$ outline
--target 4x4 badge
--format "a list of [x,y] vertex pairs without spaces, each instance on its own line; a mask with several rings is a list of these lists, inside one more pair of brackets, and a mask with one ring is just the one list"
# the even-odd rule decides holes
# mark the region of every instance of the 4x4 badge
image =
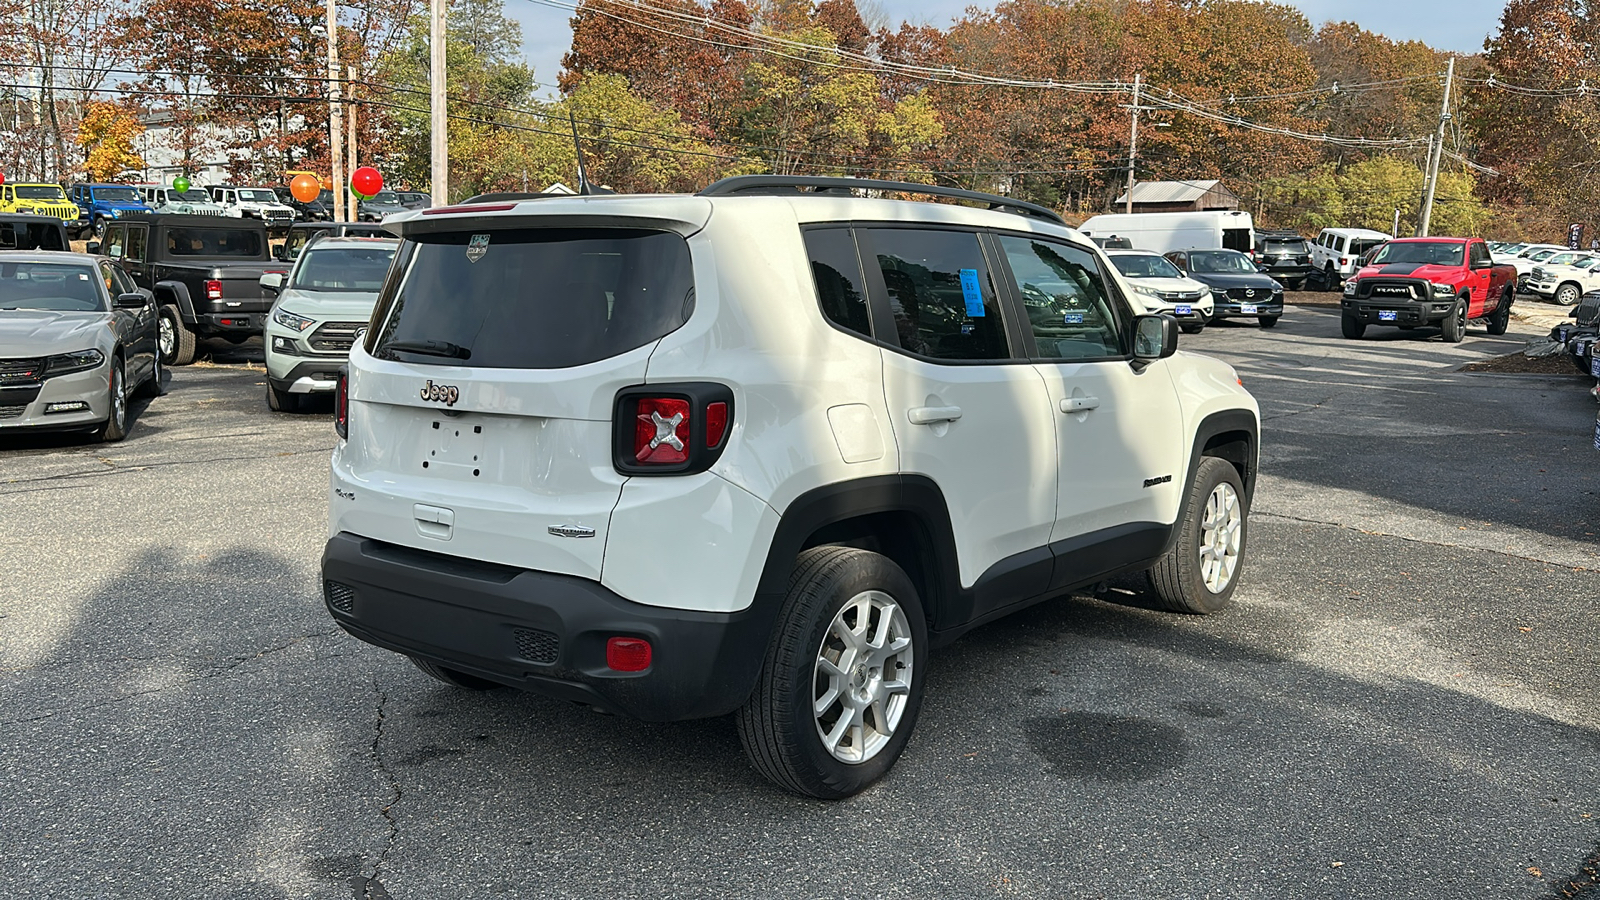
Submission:
[[466,252],[469,262],[476,263],[486,254],[490,240],[490,234],[475,234],[470,237]]

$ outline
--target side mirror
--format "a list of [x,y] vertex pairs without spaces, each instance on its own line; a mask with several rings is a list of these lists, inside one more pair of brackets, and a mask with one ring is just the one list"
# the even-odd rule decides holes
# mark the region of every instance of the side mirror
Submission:
[[275,272],[261,275],[258,280],[260,287],[275,293],[282,289],[284,278],[284,274]]
[[101,242],[97,241],[90,241],[86,243],[85,252],[91,254],[99,254],[101,247]]
[[279,261],[287,261],[285,245],[279,245],[273,249],[273,258]]
[[140,293],[124,293],[117,296],[115,306],[118,309],[142,309],[151,301],[146,296]]
[[1471,265],[1471,269],[1482,269],[1491,268],[1495,265],[1492,260],[1480,260],[1482,259],[1474,261]]
[[1178,345],[1179,325],[1174,317],[1166,315],[1144,315],[1135,317],[1134,355],[1136,363],[1144,364],[1169,357],[1175,353]]

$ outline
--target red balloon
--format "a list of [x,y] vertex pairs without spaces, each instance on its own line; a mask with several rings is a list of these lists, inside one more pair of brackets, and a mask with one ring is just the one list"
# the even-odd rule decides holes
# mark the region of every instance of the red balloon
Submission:
[[365,166],[356,169],[351,178],[351,187],[356,193],[370,197],[382,190],[383,186],[383,177],[374,167]]
[[0,173],[0,185],[3,185],[5,182],[5,177],[3,173]]

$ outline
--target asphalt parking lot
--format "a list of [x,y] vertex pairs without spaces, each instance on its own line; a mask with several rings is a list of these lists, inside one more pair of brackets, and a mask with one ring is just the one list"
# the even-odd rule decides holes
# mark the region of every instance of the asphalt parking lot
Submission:
[[0,441],[0,511],[9,547],[0,559],[0,895],[12,898],[447,898],[536,897],[1547,898],[1600,895],[1600,552],[1595,407],[1583,377],[1461,374],[1459,365],[1515,350],[1543,329],[1520,321],[1501,339],[1473,327],[1462,345],[1443,345],[1435,330],[1371,331],[1364,342],[1342,341],[1335,309],[1293,305],[1275,329],[1219,323],[1182,344],[1232,362],[1263,405],[1263,467],[1242,583],[1231,611],[1204,619],[1151,612],[1131,579],[1106,594],[1054,601],[979,630],[935,655],[919,728],[890,778],[856,799],[831,805],[779,794],[748,767],[729,720],[647,726],[516,692],[459,693],[333,627],[316,586],[325,530],[326,456],[335,439],[327,416],[268,413],[255,343],[172,373],[169,395],[140,404],[127,442],[86,446],[58,437]]

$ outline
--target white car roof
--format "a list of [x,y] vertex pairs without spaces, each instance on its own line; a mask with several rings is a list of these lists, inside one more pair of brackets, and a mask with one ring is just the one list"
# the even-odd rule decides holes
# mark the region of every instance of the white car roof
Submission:
[[1135,256],[1139,255],[1150,256],[1161,256],[1162,254],[1149,250],[1119,248],[1115,249],[1105,249],[1104,252],[1109,256]]
[[1321,233],[1327,233],[1336,235],[1363,238],[1373,238],[1385,240],[1393,239],[1392,235],[1373,230],[1361,228],[1324,228]]

